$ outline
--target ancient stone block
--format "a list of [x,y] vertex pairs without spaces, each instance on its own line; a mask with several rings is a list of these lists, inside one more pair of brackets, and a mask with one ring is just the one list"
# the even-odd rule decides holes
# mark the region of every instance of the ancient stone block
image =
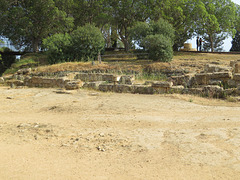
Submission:
[[135,79],[135,77],[133,76],[121,76],[119,80],[119,84],[127,84],[132,85]]
[[238,81],[240,81],[240,73],[235,73],[233,77],[233,80]]
[[205,64],[204,71],[205,73],[209,73],[220,72],[225,72],[232,71],[232,68],[230,67],[226,67],[218,65],[212,64],[207,64],[206,66]]
[[195,75],[195,84],[198,85],[207,85],[209,81],[211,73],[199,73]]
[[234,69],[235,74],[236,73],[240,73],[240,61],[237,61],[235,64]]
[[184,91],[184,86],[180,85],[178,86],[173,86],[171,87],[169,92],[172,93],[182,93],[183,89]]
[[223,97],[224,93],[224,91],[222,87],[214,85],[207,85],[209,86],[204,86],[203,89],[203,94],[208,97],[215,97],[219,98]]
[[73,90],[78,89],[83,86],[83,82],[81,81],[69,81],[71,82],[67,82],[65,86],[65,89],[68,90]]
[[134,92],[134,87],[130,85],[123,84],[119,84],[115,86],[114,87],[114,92],[123,93],[130,93]]
[[227,80],[232,78],[232,73],[230,72],[215,72],[211,74],[210,75],[210,79],[223,80]]
[[18,75],[27,75],[31,74],[32,70],[31,68],[25,68],[23,69],[19,69],[17,72]]
[[113,91],[114,85],[112,84],[100,84],[99,86],[99,90],[104,92]]
[[152,83],[152,87],[155,88],[169,88],[173,86],[173,82],[167,81],[155,81]]
[[154,92],[153,87],[144,85],[133,85],[133,93],[144,94],[153,94]]
[[3,77],[0,77],[0,84],[4,83],[5,81]]
[[173,83],[174,87],[175,86],[181,85],[185,87],[191,87],[193,83],[192,81],[195,74],[185,74],[187,75],[177,76],[172,76],[171,79]]
[[105,82],[101,81],[98,81],[96,82],[85,82],[83,85],[84,88],[87,88],[97,90],[99,89],[99,85]]

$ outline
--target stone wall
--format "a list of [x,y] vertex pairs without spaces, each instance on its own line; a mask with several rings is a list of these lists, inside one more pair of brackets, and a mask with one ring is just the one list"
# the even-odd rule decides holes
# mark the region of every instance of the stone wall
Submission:
[[0,83],[6,83],[12,87],[17,86],[39,87],[46,88],[64,88],[68,90],[80,89],[81,87],[91,89],[107,92],[128,93],[151,94],[177,93],[188,94],[195,94],[205,96],[222,98],[226,95],[240,95],[240,71],[239,67],[240,61],[236,61],[231,63],[231,67],[223,67],[211,64],[205,66],[205,68],[203,72],[195,74],[186,74],[178,76],[171,76],[168,81],[147,81],[143,84],[135,84],[134,77],[133,75],[120,75],[101,73],[91,73],[75,72],[63,73],[61,77],[47,77],[38,75],[31,73],[31,69],[26,69],[20,70],[12,76],[12,79],[7,81],[3,78],[0,79]]

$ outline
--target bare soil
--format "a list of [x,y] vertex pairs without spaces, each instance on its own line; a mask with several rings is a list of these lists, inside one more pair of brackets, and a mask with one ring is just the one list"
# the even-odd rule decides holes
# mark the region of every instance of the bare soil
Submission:
[[212,100],[189,96],[173,95],[148,95],[104,93],[82,90],[67,92],[54,89],[10,89],[6,87],[0,87],[0,180],[11,179],[27,180],[52,179],[56,180],[77,179],[103,180],[107,179],[126,180],[146,180],[167,179],[171,180],[178,179],[190,180],[227,179],[236,180],[240,179],[240,103],[229,103],[217,100]]

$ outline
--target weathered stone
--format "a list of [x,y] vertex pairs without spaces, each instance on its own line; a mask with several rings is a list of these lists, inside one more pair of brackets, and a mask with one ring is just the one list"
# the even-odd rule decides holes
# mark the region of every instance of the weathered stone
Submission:
[[5,81],[3,77],[0,77],[0,84],[4,83]]
[[202,95],[203,91],[203,89],[201,88],[186,88],[182,90],[182,93],[185,94]]
[[240,73],[240,61],[237,61],[235,64],[234,69],[235,74],[236,73]]
[[66,84],[65,86],[66,90],[73,90],[78,89],[83,86],[83,82],[81,81],[71,81],[67,83]]
[[231,88],[236,87],[237,83],[235,80],[231,79],[229,79],[227,83],[229,85],[227,86]]
[[73,80],[74,80],[77,74],[80,74],[78,73],[69,73],[66,75],[66,79]]
[[97,90],[99,89],[99,85],[104,83],[104,81],[99,81],[95,82],[85,82],[83,85],[84,88],[87,88]]
[[232,73],[230,72],[215,72],[211,74],[210,75],[210,79],[223,80],[227,80],[232,78]]
[[214,80],[210,79],[209,81],[209,85],[218,85],[222,84],[222,81],[221,80],[217,80],[213,79]]
[[20,86],[24,86],[24,82],[19,80],[11,79],[13,80],[10,80],[6,81],[7,85],[11,86],[12,87]]
[[195,75],[195,84],[198,85],[207,85],[209,81],[210,77],[210,75],[213,73],[199,73]]
[[152,83],[152,87],[155,88],[159,88],[157,87],[162,88],[169,88],[173,86],[173,82],[169,81],[171,82],[167,81],[156,81]]
[[172,86],[170,89],[170,93],[182,93],[183,89],[184,91],[184,86],[180,85],[178,86]]
[[123,93],[130,93],[134,92],[134,87],[131,85],[123,84],[119,84],[115,86],[114,87],[114,92]]
[[204,69],[205,73],[209,73],[220,72],[227,72],[232,71],[232,68],[230,67],[226,67],[218,65],[212,64],[208,64],[206,65],[205,65]]
[[184,74],[186,75],[178,76],[173,76],[171,77],[171,81],[172,81],[174,86],[181,85],[183,85],[185,87],[191,87],[193,83],[192,81],[195,74]]
[[76,73],[75,79],[80,79],[81,81],[88,82],[104,81],[110,82],[114,82],[118,81],[119,77],[120,76],[110,74],[94,73],[78,73],[77,75]]
[[153,88],[151,86],[141,85],[133,85],[133,93],[144,94],[153,94],[154,92]]
[[240,81],[240,73],[235,73],[233,77],[233,80],[238,81]]
[[17,72],[18,75],[27,75],[31,74],[32,70],[31,68],[25,68],[23,69],[19,69]]
[[99,90],[104,92],[113,91],[114,85],[112,84],[100,84],[99,86]]
[[207,85],[209,86],[204,86],[203,89],[203,94],[206,96],[211,97],[215,97],[219,98],[223,97],[224,93],[224,91],[222,87],[214,85]]
[[127,84],[132,85],[135,79],[134,76],[121,76],[119,80],[119,84]]
[[226,95],[235,95],[237,93],[237,89],[236,88],[233,88],[229,89],[225,89],[224,92]]

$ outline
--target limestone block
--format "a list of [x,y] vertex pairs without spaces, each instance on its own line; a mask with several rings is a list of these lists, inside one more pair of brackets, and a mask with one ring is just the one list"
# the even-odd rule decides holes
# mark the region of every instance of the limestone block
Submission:
[[56,86],[62,88],[66,87],[65,86],[65,82],[66,78],[58,78],[54,81],[56,81]]
[[3,77],[0,77],[0,84],[3,84],[5,81]]
[[188,87],[192,86],[193,82],[192,81],[195,74],[184,74],[186,75],[176,76],[171,76],[171,80],[172,80],[174,86],[183,85],[184,87]]
[[11,79],[13,80],[10,80],[6,81],[7,85],[12,86],[10,87],[19,86],[24,86],[24,82],[19,80]]
[[155,88],[169,88],[173,86],[173,82],[169,81],[156,81],[152,83],[152,87]]
[[229,79],[227,83],[229,87],[232,87],[230,88],[236,87],[237,83],[235,80],[231,79]]
[[184,91],[184,86],[180,85],[176,86],[172,86],[170,89],[170,93],[182,93],[183,89]]
[[236,88],[233,88],[229,89],[225,89],[224,92],[226,95],[235,95],[237,93],[237,89]]
[[31,68],[25,68],[23,69],[19,69],[17,72],[18,75],[21,75],[19,74],[23,75],[27,75],[31,74],[32,70]]
[[132,76],[121,76],[119,82],[119,84],[125,84],[132,85],[134,82],[135,78],[132,74]]
[[215,97],[220,98],[224,95],[224,91],[222,87],[214,85],[207,85],[209,86],[204,86],[203,89],[203,94],[206,96],[211,97]]
[[235,64],[234,69],[235,74],[236,73],[240,73],[240,61],[237,61]]
[[209,81],[211,73],[199,73],[195,75],[195,84],[198,85],[207,85]]
[[67,82],[65,86],[65,89],[68,90],[73,90],[78,89],[83,86],[83,82],[81,81],[69,81],[71,82]]
[[50,78],[43,78],[42,81],[43,84],[52,84],[53,80]]
[[210,79],[223,80],[227,80],[232,78],[232,73],[230,72],[215,72],[211,74],[210,75]]
[[218,85],[222,84],[222,81],[220,80],[210,79],[208,84],[211,85]]
[[225,72],[232,71],[232,68],[230,67],[226,67],[218,65],[212,64],[208,64],[206,65],[205,65],[204,69],[205,73],[209,73],[220,72]]
[[133,85],[133,93],[144,94],[153,94],[154,92],[153,87],[145,85]]
[[185,94],[201,95],[203,93],[203,89],[201,88],[186,88],[182,90],[182,93]]
[[99,85],[104,83],[104,81],[98,81],[96,82],[85,82],[83,85],[84,88],[88,88],[92,89],[97,90],[99,89]]
[[233,80],[238,81],[240,81],[240,73],[235,73],[233,77]]
[[31,78],[31,82],[34,84],[38,84],[43,83],[43,78],[42,77],[34,76]]
[[77,74],[80,74],[78,73],[68,73],[65,78],[70,80],[74,80]]
[[134,87],[130,85],[123,84],[119,84],[115,86],[114,87],[114,92],[123,93],[130,93],[134,92]]
[[100,84],[99,86],[99,90],[104,92],[113,91],[114,87],[114,85],[112,84]]

